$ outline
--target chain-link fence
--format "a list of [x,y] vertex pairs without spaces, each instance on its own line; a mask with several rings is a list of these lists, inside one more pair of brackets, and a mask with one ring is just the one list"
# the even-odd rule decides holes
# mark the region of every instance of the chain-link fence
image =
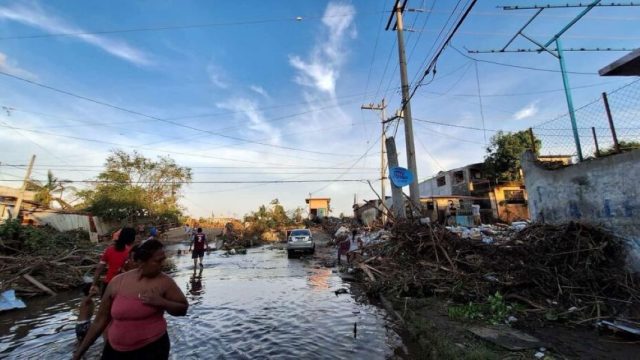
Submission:
[[[579,107],[575,111],[577,127],[583,158],[597,157],[617,151],[615,141],[617,137],[617,146],[622,150],[640,147],[640,80],[636,80],[622,87],[604,94],[601,98]],[[532,128],[535,137],[541,141],[540,155],[553,156],[571,156],[577,159],[577,148],[569,114],[568,113],[557,118],[537,125]],[[607,101],[609,109],[607,111]]]

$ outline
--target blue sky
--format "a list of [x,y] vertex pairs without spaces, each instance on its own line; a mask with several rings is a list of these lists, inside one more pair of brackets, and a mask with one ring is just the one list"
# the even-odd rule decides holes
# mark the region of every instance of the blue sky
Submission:
[[[383,29],[393,0],[320,1],[316,0],[244,1],[120,1],[98,2],[74,1],[3,1],[0,5],[0,71],[114,106],[110,107],[0,75],[0,105],[11,109],[0,114],[0,181],[16,187],[25,169],[6,165],[26,164],[31,154],[37,155],[34,179],[42,179],[48,168],[61,177],[78,180],[94,178],[110,149],[137,150],[149,157],[168,154],[182,165],[193,167],[196,182],[219,181],[368,179],[379,189],[379,113],[360,110],[360,105],[387,99],[389,115],[400,106],[398,62],[395,33]],[[560,74],[472,62],[448,47],[439,59],[434,81],[418,90],[412,102],[414,118],[473,127],[482,127],[475,69],[477,65],[486,128],[511,131],[524,129],[567,112]],[[336,215],[349,212],[355,193],[360,200],[375,197],[366,183],[333,182],[329,183],[244,184],[193,184],[185,188],[183,204],[191,215],[241,215],[276,197],[288,208],[302,207],[308,194],[332,197]],[[418,176],[421,180],[439,171],[484,159],[485,132],[415,122]],[[595,9],[563,36],[565,47],[637,47],[640,40],[640,7]],[[522,1],[480,1],[451,43],[458,49],[490,49],[502,46],[527,19],[533,11],[503,11],[495,6],[530,3]],[[409,78],[414,81],[433,52],[432,47],[457,2],[409,0],[409,7],[428,11],[406,13],[405,26],[415,31],[405,33]],[[596,98],[604,91],[620,87],[633,79],[598,77],[597,70],[624,54],[620,52],[566,53],[570,71],[588,73],[569,75],[576,106]],[[581,10],[577,9],[545,10],[527,32],[544,42]],[[558,70],[557,60],[548,54],[473,54],[476,58],[523,66]],[[395,135],[401,163],[405,163],[403,126]],[[516,40],[514,47],[532,47],[524,40]]]

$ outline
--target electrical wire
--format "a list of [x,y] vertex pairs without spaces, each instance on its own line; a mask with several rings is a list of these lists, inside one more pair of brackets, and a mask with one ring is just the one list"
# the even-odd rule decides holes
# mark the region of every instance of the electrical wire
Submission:
[[[196,24],[174,25],[154,26],[124,29],[98,30],[81,31],[23,35],[0,36],[0,40],[18,40],[37,39],[57,37],[77,37],[89,35],[104,35],[128,33],[179,30],[231,26],[238,26],[255,25],[282,22],[299,22],[303,20],[321,20],[325,18],[352,17],[352,13],[316,16],[299,16],[267,19],[247,20],[210,23]],[[358,14],[359,16],[372,15],[377,15],[379,12],[363,12]]]
[[[561,71],[559,70],[540,68],[520,65],[511,64],[493,61],[481,59],[476,58],[464,53],[457,48],[453,45],[449,46],[464,57],[475,61],[501,66],[516,68],[527,70],[541,71],[546,72],[561,73]],[[598,75],[598,73],[584,72],[567,71],[566,74],[583,75]]]
[[166,123],[176,126],[220,137],[268,147],[278,148],[288,150],[331,156],[344,156],[344,154],[332,153],[309,150],[286,146],[272,144],[261,142],[257,142],[250,140],[206,130],[187,125],[181,124],[171,120],[168,120],[119,106],[111,104],[84,96],[73,93],[69,91],[57,88],[31,80],[1,71],[0,70],[0,75],[2,75],[53,91],[100,105],[115,109],[120,111]]

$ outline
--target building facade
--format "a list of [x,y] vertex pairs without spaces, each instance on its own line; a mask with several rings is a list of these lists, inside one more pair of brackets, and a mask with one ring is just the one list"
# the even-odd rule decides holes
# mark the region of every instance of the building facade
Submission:
[[527,200],[528,196],[523,182],[519,181],[498,183],[488,180],[484,173],[483,163],[475,163],[463,167],[441,172],[435,176],[420,183],[419,186],[421,201],[425,206],[432,221],[443,222],[446,218],[447,208],[452,206],[456,209],[455,213],[459,218],[457,222],[465,225],[471,221],[464,218],[473,216],[473,205],[479,206],[481,219],[483,223],[499,221],[506,222],[529,219]]

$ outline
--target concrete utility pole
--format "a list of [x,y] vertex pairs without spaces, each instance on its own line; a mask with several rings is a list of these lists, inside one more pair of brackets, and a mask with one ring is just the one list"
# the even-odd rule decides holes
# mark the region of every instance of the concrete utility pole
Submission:
[[382,126],[381,137],[381,162],[380,166],[381,176],[381,199],[383,203],[383,206],[381,206],[381,210],[382,214],[381,218],[383,225],[386,221],[386,205],[384,205],[386,199],[385,182],[386,177],[385,150],[385,142],[386,138],[385,129],[385,123],[386,117],[385,110],[386,108],[385,99],[383,98],[380,104],[375,104],[371,103],[367,105],[362,105],[361,109],[373,110],[377,110],[381,111],[381,122]]
[[407,65],[403,35],[403,19],[402,15],[407,1],[405,0],[401,6],[400,0],[396,0],[386,28],[388,31],[394,14],[396,18],[396,31],[398,40],[399,62],[402,91],[402,101],[403,105],[401,110],[403,114],[404,122],[407,157],[407,162],[408,168],[413,175],[414,181],[409,186],[411,200],[415,206],[420,206],[420,196],[419,192],[417,167],[416,163],[414,139],[413,135],[412,116],[410,101],[410,91],[407,73]]
[[32,155],[22,186],[18,197],[16,201],[14,209],[15,215],[14,219],[18,219],[20,212],[21,206],[23,201],[25,190],[26,192],[27,181],[29,180],[32,170],[33,165],[36,157],[35,155]]
[[[406,214],[404,196],[402,189],[394,185],[392,180],[391,183],[392,197],[393,203],[394,215],[396,219],[406,219]],[[390,137],[386,139],[386,144],[388,161],[389,171],[393,168],[398,166],[398,162],[395,141],[394,137]]]

